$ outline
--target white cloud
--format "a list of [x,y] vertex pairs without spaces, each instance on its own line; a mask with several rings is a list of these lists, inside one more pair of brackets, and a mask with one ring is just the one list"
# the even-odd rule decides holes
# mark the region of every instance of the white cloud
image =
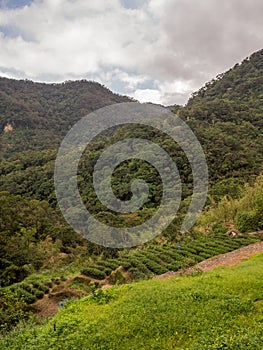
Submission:
[[105,85],[120,87],[120,93],[128,93],[144,102],[148,99],[153,102],[169,104],[176,103],[184,103],[191,92],[219,73],[227,69],[254,51],[262,47],[263,23],[261,17],[263,10],[263,0],[199,0],[137,0],[133,3],[129,0],[98,0],[94,1],[76,0],[35,0],[31,5],[14,9],[0,9],[0,75],[29,78],[35,80],[58,81],[82,78],[92,79],[96,78]]
[[132,95],[135,99],[140,101],[143,102],[150,102],[158,104],[160,104],[162,103],[161,98],[161,94],[159,90],[149,89],[137,89]]

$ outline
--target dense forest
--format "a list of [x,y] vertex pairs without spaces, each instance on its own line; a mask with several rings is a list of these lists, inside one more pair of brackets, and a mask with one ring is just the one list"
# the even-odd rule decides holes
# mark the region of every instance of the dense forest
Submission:
[[84,80],[78,81],[67,81],[61,84],[51,84],[37,83],[27,80],[12,80],[5,78],[0,78],[0,119],[1,141],[0,155],[5,158],[22,151],[51,149],[57,148],[62,138],[74,123],[82,117],[95,110],[111,104],[132,101],[127,97],[114,94],[108,89],[98,83]]
[[[97,83],[88,81],[70,81],[60,84],[45,84],[24,80],[19,81],[5,78],[0,78],[0,261],[0,283],[3,288],[23,280],[32,273],[55,266],[67,265],[79,259],[95,261],[99,258],[117,258],[126,252],[101,247],[86,241],[71,229],[61,215],[56,200],[53,181],[54,164],[59,144],[68,131],[75,122],[92,111],[110,104],[135,101],[127,97],[114,94],[106,88]],[[210,82],[193,94],[186,106],[168,107],[189,125],[199,140],[206,155],[209,171],[209,194],[205,212],[193,230],[193,235],[212,231],[225,232],[224,222],[230,222],[242,232],[263,229],[262,173],[263,169],[263,92],[263,49]],[[87,148],[79,164],[79,186],[83,201],[89,210],[101,220],[115,226],[136,225],[143,222],[154,213],[160,202],[162,187],[161,179],[156,170],[150,164],[137,160],[123,162],[114,171],[112,182],[113,191],[118,198],[125,200],[130,198],[130,183],[135,178],[145,180],[150,186],[149,199],[141,209],[131,214],[114,214],[99,202],[92,185],[92,174],[96,161],[107,145],[131,137],[134,131],[127,127],[121,127],[99,137]],[[180,223],[189,205],[193,184],[191,169],[182,149],[167,136],[153,129],[148,129],[138,125],[136,132],[143,138],[149,139],[161,145],[171,156],[177,164],[183,184],[183,196],[180,211],[166,231],[152,243],[165,242],[171,244],[181,239],[179,232]]]

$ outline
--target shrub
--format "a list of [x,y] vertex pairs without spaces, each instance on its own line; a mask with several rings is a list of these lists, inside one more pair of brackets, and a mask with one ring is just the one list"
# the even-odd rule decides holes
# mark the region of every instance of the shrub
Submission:
[[145,264],[146,264],[147,268],[154,273],[158,275],[162,274],[168,271],[168,269],[167,268],[163,266],[158,264],[155,262],[151,260],[147,260]]
[[141,260],[137,257],[134,255],[129,257],[129,261],[132,267],[137,267],[137,266],[142,264]]
[[252,211],[250,212],[243,212],[239,214],[238,215],[236,219],[236,224],[240,232],[249,232],[253,231],[262,230],[263,228],[263,216],[256,211]]
[[134,280],[138,280],[143,279],[145,278],[145,274],[143,273],[138,269],[134,267],[133,267],[129,270],[132,275],[132,277]]
[[20,267],[17,266],[13,264],[11,264],[11,265],[5,268],[0,277],[1,282],[0,283],[1,286],[7,286],[12,284],[23,280],[27,275],[25,271]]
[[192,254],[196,255],[198,251],[199,250],[194,248],[196,247],[192,247],[192,244],[189,248],[189,246],[183,247],[183,250]]
[[45,293],[45,294],[48,293],[49,289],[49,287],[43,283],[36,282],[32,282],[33,287]]
[[226,252],[231,250],[236,249],[240,247],[240,244],[235,240],[237,239],[231,239],[227,238],[229,239],[225,241],[219,240],[215,240],[212,242],[218,246],[218,247],[226,249]]
[[111,259],[113,260],[108,259],[110,260],[105,260],[97,262],[97,265],[107,267],[111,269],[112,270],[114,270],[120,266],[120,262],[117,260]]
[[223,253],[229,250],[231,248],[227,245],[221,244],[221,242],[209,242],[208,244],[207,242],[207,247],[212,249],[220,253]]
[[199,258],[197,258],[198,256],[197,254],[193,254],[189,252],[184,249],[182,249],[182,253],[184,256],[184,257],[188,258],[192,258],[194,260]]
[[[141,271],[141,272],[147,276],[151,274],[151,272],[147,267],[147,266],[140,262],[137,262],[136,267],[137,269]],[[131,270],[130,268],[129,271]]]
[[163,263],[163,259],[162,258],[158,256],[158,254],[151,252],[147,250],[145,253],[146,257],[159,264],[162,264]]
[[202,254],[207,254],[211,256],[216,255],[216,254],[213,248],[207,247],[205,248],[204,248],[203,252],[199,253]]
[[111,268],[107,268],[107,267],[103,270],[104,272],[107,276],[110,275],[113,270]]
[[5,329],[5,331],[9,331],[13,327],[20,321],[28,318],[29,314],[27,305],[25,301],[21,299],[21,298],[16,292],[12,292],[9,290],[2,291],[0,293],[0,325],[1,329]]
[[61,282],[60,278],[55,278],[54,281],[55,284],[57,285],[61,284]]
[[164,252],[159,251],[155,251],[152,249],[149,251],[152,252],[160,258],[158,259],[161,259],[165,264],[169,263],[168,264],[173,262],[175,260],[172,257]]
[[105,272],[93,267],[88,267],[83,269],[82,268],[81,273],[85,275],[96,279],[101,280],[105,279],[106,275]]
[[183,258],[182,254],[180,254],[178,249],[169,247],[170,248],[165,248],[165,250],[164,250],[167,255],[171,256],[174,260],[179,261],[183,260]]
[[212,255],[208,253],[203,252],[198,255],[204,259],[202,260],[205,260],[211,257]]
[[72,282],[78,285],[86,285],[86,286],[90,284],[91,280],[88,278],[80,276],[76,276],[74,279],[74,282]]
[[184,267],[189,267],[195,265],[196,261],[195,259],[188,257],[187,257],[185,261]]
[[112,292],[108,290],[102,291],[104,290],[98,289],[93,291],[89,299],[97,304],[101,305],[109,303],[113,298],[114,300],[114,296]]
[[127,258],[122,258],[120,261],[120,265],[122,266],[126,269],[128,269],[132,267],[132,265],[131,261]]
[[52,284],[53,285],[51,281],[44,281],[44,283],[43,281],[44,285],[48,287],[48,288],[52,288]]
[[38,300],[39,299],[40,299],[44,297],[45,293],[43,291],[36,289],[34,290],[34,294]]
[[28,304],[34,303],[36,300],[37,299],[36,296],[28,292],[20,287],[17,287],[16,290],[17,295]]
[[178,262],[173,262],[175,263],[172,263],[168,265],[167,264],[167,268],[170,270],[168,271],[177,271],[183,267],[183,264]]
[[138,257],[132,256],[130,256],[130,258],[126,260],[126,259],[123,261],[121,261],[121,265],[129,271],[132,271],[133,268],[135,268],[141,271],[146,276],[150,275],[151,273],[145,264],[141,262],[141,261]]
[[32,285],[31,284],[22,283],[20,284],[20,288],[21,288],[29,293],[34,294],[34,289]]

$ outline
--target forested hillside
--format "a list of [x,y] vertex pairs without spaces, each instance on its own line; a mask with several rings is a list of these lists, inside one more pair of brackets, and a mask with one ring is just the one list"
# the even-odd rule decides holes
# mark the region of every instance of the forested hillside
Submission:
[[80,81],[68,81],[61,84],[51,84],[37,83],[27,80],[13,80],[5,78],[0,78],[0,130],[1,134],[0,143],[0,153],[1,157],[8,157],[17,152],[32,150],[39,150],[57,148],[62,138],[74,123],[82,117],[94,110],[111,104],[132,101],[128,97],[117,95],[98,83],[84,80]]
[[[205,149],[210,171],[210,177],[212,181],[223,181],[227,178],[229,186],[238,179],[244,179],[248,181],[262,171],[263,157],[263,131],[262,133],[263,124],[263,49],[245,60],[240,64],[236,65],[226,73],[220,75],[215,79],[208,83],[197,92],[193,94],[186,107],[179,109],[177,112],[179,116],[186,119],[199,138]],[[232,178],[230,182],[228,178]]]
[[[97,258],[119,258],[120,252],[115,249],[107,249],[87,242],[76,234],[66,223],[59,212],[55,198],[53,181],[54,163],[59,144],[72,125],[83,116],[96,109],[111,104],[132,101],[128,98],[114,94],[100,84],[86,81],[66,82],[62,84],[44,84],[0,78],[0,211],[0,271],[1,285],[6,286],[22,280],[33,272],[51,266],[62,266],[82,258],[93,264]],[[238,226],[241,231],[263,229],[262,196],[263,144],[262,120],[263,110],[263,49],[207,84],[193,95],[185,107],[173,107],[174,111],[187,122],[197,136],[205,151],[209,170],[209,196],[206,217],[202,219],[200,225],[209,231],[225,232],[228,228],[218,225],[227,220]],[[154,213],[160,202],[162,190],[161,180],[154,168],[147,163],[136,160],[121,163],[114,172],[112,182],[113,190],[117,197],[123,200],[130,198],[130,183],[135,178],[143,179],[150,184],[150,192],[149,199],[141,209],[135,213],[127,215],[115,215],[101,205],[93,189],[92,182],[92,172],[96,161],[106,146],[134,135],[129,127],[124,127],[95,140],[82,157],[79,167],[79,187],[82,198],[88,209],[104,222],[121,227],[127,225],[136,225],[143,222]],[[183,184],[183,201],[179,213],[168,229],[153,243],[164,242],[175,245],[181,238],[179,234],[180,223],[189,205],[192,192],[192,176],[190,167],[181,148],[163,134],[152,129],[138,126],[137,131],[142,138],[146,138],[158,143],[170,154],[177,164]],[[198,227],[194,227],[193,234],[199,236]],[[225,210],[228,215],[217,214]],[[238,204],[245,197],[243,206]],[[229,211],[234,206],[236,211]]]
[[[28,81],[18,81],[1,78],[0,83],[1,104],[0,117],[1,134],[0,139],[2,160],[0,164],[0,188],[15,194],[29,195],[34,198],[47,200],[53,205],[54,199],[52,178],[53,172],[53,163],[59,143],[70,127],[79,119],[93,110],[112,103],[129,101],[128,98],[112,94],[109,90],[96,83],[83,81],[52,85],[35,83]],[[246,181],[253,182],[256,176],[262,171],[263,157],[263,141],[262,124],[263,102],[263,54],[261,50],[208,84],[193,95],[186,107],[176,109],[177,115],[186,120],[197,136],[203,147],[208,161],[211,189],[211,193],[223,195],[230,192],[233,196],[237,190],[237,185]],[[164,144],[169,151],[175,155],[182,171],[183,154],[179,148],[164,140],[162,136],[154,135],[151,131],[152,138]],[[117,140],[130,136],[130,129],[126,128],[112,136],[113,138],[102,142],[110,144]],[[100,142],[92,148],[92,164],[104,145]],[[187,183],[191,182],[189,167],[183,170],[183,181]],[[142,135],[150,136],[146,129]]]

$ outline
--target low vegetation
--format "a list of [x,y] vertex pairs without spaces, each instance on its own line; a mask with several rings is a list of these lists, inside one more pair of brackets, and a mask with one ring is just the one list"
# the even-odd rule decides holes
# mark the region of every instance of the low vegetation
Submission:
[[249,184],[244,185],[241,195],[236,198],[229,196],[225,196],[217,203],[212,199],[211,203],[203,213],[199,221],[199,225],[203,226],[206,230],[210,230],[216,223],[233,223],[240,232],[250,232],[263,230],[263,175],[262,173],[251,187]]
[[[83,80],[58,84],[44,84],[0,78],[0,286],[0,331],[2,335],[0,349],[92,349],[186,349],[190,350],[227,349],[262,349],[262,255],[233,269],[163,282],[152,281],[152,277],[170,271],[180,271],[210,257],[256,242],[259,238],[246,233],[263,229],[263,172],[262,94],[263,50],[261,50],[210,82],[193,95],[185,107],[175,106],[169,108],[191,127],[203,147],[209,170],[209,194],[205,209],[196,226],[188,234],[180,235],[181,223],[192,199],[193,177],[188,159],[181,148],[168,136],[155,129],[137,125],[135,129],[128,126],[117,128],[100,135],[87,147],[79,162],[78,183],[81,197],[88,210],[99,220],[110,226],[129,227],[143,223],[153,216],[161,202],[162,182],[157,170],[148,163],[138,159],[131,159],[118,164],[112,175],[112,188],[116,197],[123,201],[131,199],[131,184],[134,179],[147,181],[150,190],[148,199],[138,211],[126,214],[114,213],[100,203],[93,187],[94,165],[107,146],[127,138],[138,136],[159,144],[177,164],[182,184],[182,202],[179,210],[170,226],[159,237],[141,247],[120,250],[102,247],[85,240],[73,231],[64,220],[57,205],[53,181],[54,165],[59,144],[72,125],[83,116],[101,107],[116,103],[134,101],[127,97],[114,94],[100,84]],[[64,309],[52,320],[39,321],[32,313],[33,306],[46,300],[48,295],[59,301],[63,293],[71,298]],[[101,284],[123,284],[136,281],[135,285],[125,285],[102,291]],[[233,239],[225,234],[230,228],[241,232]],[[73,298],[88,297],[78,301]]]
[[258,241],[258,237],[253,237],[246,235],[241,235],[235,239],[231,238],[226,235],[221,233],[206,236],[202,235],[198,239],[188,238],[184,238],[184,243],[178,244],[150,245],[144,249],[139,249],[135,251],[131,251],[127,254],[123,254],[120,258],[99,261],[95,264],[82,268],[81,273],[87,276],[100,280],[104,280],[112,271],[121,266],[130,273],[132,280],[145,279],[171,271],[175,271],[192,266],[201,261],[216,255],[225,253],[241,247]]
[[261,254],[233,268],[220,268],[208,273],[198,274],[194,276],[177,278],[166,281],[147,281],[111,288],[105,291],[97,290],[89,296],[79,301],[71,301],[52,319],[40,324],[32,323],[25,326],[21,325],[9,335],[1,338],[0,349],[25,350],[36,349],[40,350],[107,349],[115,350],[162,349],[217,350],[215,349],[261,350],[263,342],[263,315],[262,311],[263,303],[262,295],[263,281],[263,255]]

